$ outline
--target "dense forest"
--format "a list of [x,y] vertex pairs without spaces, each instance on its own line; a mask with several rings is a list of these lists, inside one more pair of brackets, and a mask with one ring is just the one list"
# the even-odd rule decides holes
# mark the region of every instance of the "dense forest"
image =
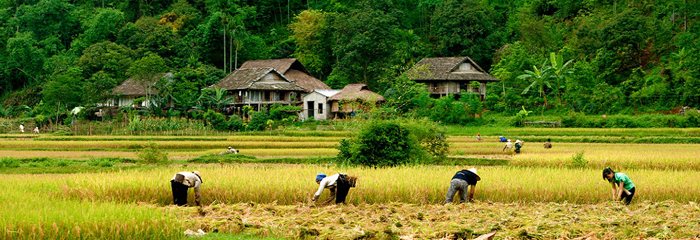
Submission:
[[0,6],[0,111],[5,115],[17,114],[30,108],[32,112],[53,112],[78,106],[93,106],[108,99],[110,90],[133,74],[170,71],[176,74],[170,94],[186,109],[199,95],[202,88],[213,84],[247,60],[297,57],[315,77],[338,89],[349,83],[366,83],[376,92],[390,95],[402,73],[423,57],[469,56],[503,83],[489,84],[486,99],[479,108],[511,114],[523,109],[544,106],[551,111],[603,114],[656,112],[684,106],[700,107],[700,3],[696,0],[492,0],[305,0],[128,0],[124,1],[56,0],[1,0]]

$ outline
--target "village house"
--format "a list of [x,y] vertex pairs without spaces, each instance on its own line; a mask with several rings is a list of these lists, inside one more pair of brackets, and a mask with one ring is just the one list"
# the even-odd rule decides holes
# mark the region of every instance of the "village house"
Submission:
[[238,69],[265,68],[273,68],[277,71],[296,84],[303,88],[305,92],[309,93],[315,90],[331,90],[331,88],[317,78],[313,77],[303,65],[302,63],[295,58],[289,58],[285,59],[275,59],[255,60],[247,61]]
[[316,120],[328,120],[333,118],[333,114],[330,110],[331,106],[328,99],[333,96],[342,91],[340,90],[314,90],[310,93],[308,93],[303,96],[303,103],[304,108],[303,115],[303,119],[308,119],[313,118]]
[[381,102],[385,101],[384,97],[370,90],[366,84],[350,84],[346,86],[339,92],[328,98],[327,100],[331,107],[331,111],[335,118],[344,118],[348,116],[352,116],[359,111],[367,111],[377,106]]
[[[160,79],[164,79],[172,82],[174,74],[169,72],[167,73],[159,74],[153,80],[141,82],[134,78],[129,78],[113,89],[112,93],[114,96],[113,100],[107,102],[105,105],[110,106],[122,107],[127,106],[137,108],[144,108],[149,106],[150,102],[147,98],[146,100],[147,95],[156,95],[158,92],[155,86]],[[172,107],[172,101],[170,101],[167,107]],[[138,99],[142,101],[135,101]]]
[[425,84],[432,97],[438,98],[449,95],[455,95],[455,98],[459,98],[461,93],[472,94],[478,94],[481,100],[485,100],[486,90],[486,84],[492,82],[497,82],[502,81],[485,72],[478,64],[468,57],[443,57],[439,58],[423,58],[403,75],[416,82]]
[[290,105],[296,106],[302,103],[301,96],[306,90],[295,83],[273,68],[268,67],[266,68],[254,68],[238,69],[233,72],[209,88],[219,87],[218,88],[227,90],[227,96],[235,99],[232,104],[237,109],[242,106],[247,105],[253,106],[256,110],[260,109],[264,106],[275,104]]

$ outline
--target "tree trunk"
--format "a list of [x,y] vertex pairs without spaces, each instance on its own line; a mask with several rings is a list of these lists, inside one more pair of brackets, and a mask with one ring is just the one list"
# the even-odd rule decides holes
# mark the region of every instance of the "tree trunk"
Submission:
[[223,52],[224,58],[223,56],[224,62],[224,71],[227,75],[228,74],[227,69],[227,65],[226,56],[227,58],[226,51],[226,27],[224,23],[223,26]]

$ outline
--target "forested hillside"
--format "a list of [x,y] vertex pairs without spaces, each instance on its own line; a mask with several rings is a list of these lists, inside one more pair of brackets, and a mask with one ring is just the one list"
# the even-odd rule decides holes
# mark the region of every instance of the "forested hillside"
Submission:
[[[698,0],[498,0],[492,1],[462,0],[326,0],[258,0],[152,0],[100,1],[78,0],[1,0],[0,9],[0,98],[5,114],[31,108],[35,111],[93,105],[107,100],[111,89],[132,75],[152,71],[170,71],[176,74],[171,94],[181,104],[191,103],[199,94],[200,89],[216,82],[247,60],[297,57],[315,77],[338,89],[349,83],[367,83],[375,92],[382,93],[391,88],[397,77],[423,57],[469,56],[504,83],[489,84],[484,107],[495,111],[514,112],[523,106],[530,108],[541,107],[546,98],[547,108],[588,113],[619,113],[652,112],[683,106],[700,107],[700,9]],[[552,77],[538,80],[537,76],[521,77],[527,69],[537,73],[544,65]],[[552,52],[561,59],[560,65],[548,60]],[[560,66],[572,60],[566,69]]]

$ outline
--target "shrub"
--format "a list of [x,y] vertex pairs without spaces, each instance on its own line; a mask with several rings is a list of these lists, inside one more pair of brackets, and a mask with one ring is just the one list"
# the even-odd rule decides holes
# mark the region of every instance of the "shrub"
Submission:
[[203,117],[207,124],[213,128],[217,130],[224,130],[228,129],[228,124],[225,119],[225,117],[223,114],[216,112],[212,110],[208,110],[208,111],[204,113]]
[[585,152],[581,151],[572,156],[571,161],[571,163],[567,166],[574,168],[583,168],[587,166],[588,162],[589,161],[584,158],[584,153]]
[[168,154],[160,149],[157,143],[153,142],[149,142],[148,144],[142,146],[142,148],[136,153],[139,159],[142,163],[151,164],[163,164],[168,163]]
[[283,106],[279,104],[275,104],[270,107],[270,109],[269,114],[271,119],[276,120],[281,120],[288,117],[292,116],[296,116],[298,111],[302,110],[302,107],[296,106]]
[[251,119],[246,128],[246,130],[253,131],[261,131],[265,130],[267,126],[267,122],[270,118],[268,114],[266,112],[262,111],[258,111],[251,114]]
[[58,130],[60,131],[57,131],[53,133],[52,132],[52,136],[71,136],[75,134],[73,132],[69,132],[62,130]]
[[339,147],[338,161],[352,165],[359,165],[377,167],[390,167],[407,164],[413,161],[419,156],[425,156],[416,137],[417,136],[411,134],[410,129],[396,121],[375,121],[368,124],[361,130],[359,136],[354,140],[342,140]]
[[236,115],[232,115],[229,119],[228,122],[228,126],[229,130],[236,131],[244,131],[246,127],[246,125],[240,117]]
[[9,157],[3,157],[1,158],[0,159],[0,167],[11,168],[16,168],[20,166],[20,161],[17,159]]

